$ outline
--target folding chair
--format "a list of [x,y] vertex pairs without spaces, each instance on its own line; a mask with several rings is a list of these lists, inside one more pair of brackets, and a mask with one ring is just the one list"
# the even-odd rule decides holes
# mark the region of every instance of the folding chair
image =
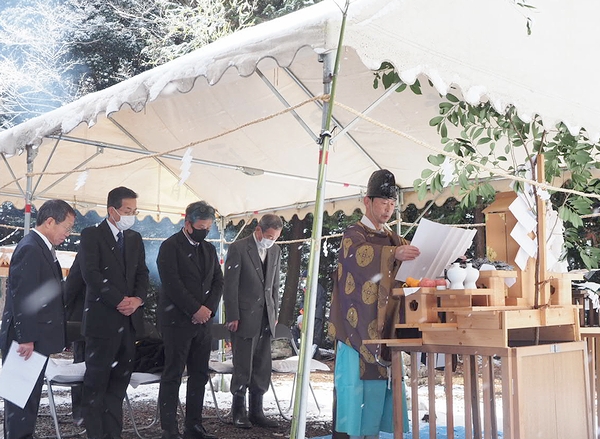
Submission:
[[[144,322],[144,337],[136,341],[136,354],[134,362],[134,369],[139,370],[156,371],[161,370],[164,365],[164,351],[161,336],[155,325],[148,322]],[[142,426],[138,425],[135,419],[134,412],[128,393],[126,393],[125,398],[126,410],[131,421],[132,427],[125,430],[127,432],[134,432],[141,439],[146,439],[140,432],[149,429],[158,423],[159,419],[159,404],[157,399],[157,404],[154,417],[149,424]],[[129,385],[134,389],[141,385],[159,384],[161,379],[161,373],[139,372],[133,372],[130,378]],[[178,398],[178,410],[183,413],[181,402]]]
[[[134,412],[128,395],[126,392],[125,400],[127,411],[132,424],[132,428],[123,431],[133,431],[141,439],[149,439],[141,434],[141,430],[146,430],[156,425],[159,419],[159,405],[157,400],[155,415],[151,422],[144,426],[138,426],[135,420]],[[154,374],[139,372],[133,372],[131,376],[129,385],[134,389],[141,385],[154,384],[160,383],[161,374]]]
[[[46,385],[49,403],[50,415],[52,417],[56,433],[56,438],[69,437],[74,435],[62,436],[60,431],[57,411],[54,396],[53,386],[67,387],[71,387],[75,385],[82,385],[85,372],[85,363],[64,363],[58,362],[51,358],[48,361],[44,377]],[[79,432],[75,434],[76,437],[85,433],[85,428]]]
[[[82,385],[85,372],[85,363],[76,363],[62,364],[50,358],[46,371],[45,378],[48,395],[50,414],[54,423],[57,439],[68,437],[60,433],[58,417],[54,397],[53,386],[71,387],[74,385]],[[134,431],[137,436],[141,439],[148,439],[141,435],[141,431],[153,427],[158,421],[158,412],[159,408],[157,403],[156,413],[154,418],[150,424],[142,427],[138,426],[135,420],[133,409],[127,393],[125,399],[127,409],[133,429],[124,431]],[[130,384],[133,388],[146,384],[155,384],[160,382],[160,375],[144,373],[134,372],[131,377]],[[76,433],[76,436],[86,433],[84,428],[81,432]],[[179,406],[181,411],[181,402]]]
[[[231,360],[222,361],[210,360],[209,363],[209,372],[212,373],[226,375],[233,375],[233,364]],[[227,341],[231,338],[229,330],[225,326],[224,324],[213,324],[211,328],[211,332],[213,340],[223,341]],[[219,408],[213,383],[209,377],[209,381],[212,398],[215,406],[217,417],[220,421],[226,423],[229,415],[230,411],[223,414]]]
[[[278,323],[276,327],[275,339],[288,339],[296,355],[282,360],[274,360],[272,363],[272,371],[279,373],[293,373],[294,377],[291,396],[289,405],[285,413],[289,412],[292,406],[296,386],[299,357],[299,350],[289,327],[282,324]],[[325,364],[321,362],[311,358],[311,362],[310,371],[330,371],[329,367]],[[270,385],[275,397],[276,404],[282,417],[288,421],[292,417],[285,415],[271,379]],[[321,409],[310,381],[309,382],[309,387],[318,410],[321,414]],[[318,347],[317,345],[312,345],[312,356]]]

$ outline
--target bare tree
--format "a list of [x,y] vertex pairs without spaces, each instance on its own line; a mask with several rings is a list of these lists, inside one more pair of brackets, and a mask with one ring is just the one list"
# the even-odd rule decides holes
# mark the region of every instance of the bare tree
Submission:
[[79,17],[68,10],[64,5],[38,1],[34,1],[12,8],[7,8],[0,12],[0,128],[6,129],[33,116],[39,115],[70,101],[78,94],[78,78],[83,65],[80,61],[72,56],[70,44],[65,41],[64,36],[68,28],[78,22]]
[[108,87],[143,71],[188,53],[238,29],[285,14],[320,0],[67,0],[20,0],[16,6],[0,10],[0,129],[4,129],[60,106],[82,95]]

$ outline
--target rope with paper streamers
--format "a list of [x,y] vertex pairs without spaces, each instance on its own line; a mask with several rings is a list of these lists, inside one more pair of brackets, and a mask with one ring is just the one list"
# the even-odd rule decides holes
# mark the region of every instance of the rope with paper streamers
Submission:
[[[285,240],[277,241],[277,245],[289,245],[302,243],[302,244],[310,242],[312,238],[306,238],[291,240]],[[15,229],[10,234],[0,240],[1,243],[7,240],[20,230],[24,230],[24,227],[20,226],[13,226],[0,224],[0,228]],[[477,227],[485,227],[485,224],[481,223],[477,224],[451,224],[451,226],[456,227],[472,228]],[[325,242],[329,239],[342,238],[344,233],[336,233],[321,237],[321,241]],[[164,241],[169,237],[141,237],[145,241]],[[414,223],[400,222],[401,226],[415,226],[418,225]],[[221,243],[221,239],[206,239],[207,242]],[[393,221],[387,224],[389,226],[396,225],[399,221]],[[80,236],[80,233],[72,232],[69,236]],[[225,245],[230,245],[234,241],[224,241]]]
[[4,238],[0,239],[0,244],[6,241],[18,232],[21,228],[14,226],[1,226],[3,227],[16,229],[14,230],[6,236]]
[[[302,244],[310,242],[312,238],[304,238],[292,240],[283,240],[277,241],[277,245],[289,245],[302,243]],[[482,228],[487,225],[484,223],[465,223],[461,224],[446,224],[453,227],[468,228]],[[18,226],[0,225],[1,228],[15,229],[13,232],[0,240],[1,243],[7,240],[19,230],[24,230],[24,227]],[[342,238],[344,233],[336,233],[321,237],[321,241],[325,242],[329,239]],[[169,237],[142,237],[143,240],[148,241],[164,241]],[[600,213],[594,213],[596,214],[582,215],[581,218],[593,218],[600,217]],[[409,227],[419,225],[416,223],[404,222],[400,222],[400,225]],[[206,239],[207,242],[221,243],[221,239]],[[387,223],[388,226],[392,226],[398,224],[397,220]],[[70,236],[80,236],[80,233],[72,232]],[[224,241],[224,244],[229,245],[233,243],[233,241]]]
[[510,174],[504,171],[489,167],[464,157],[460,157],[454,153],[443,150],[430,145],[400,130],[393,128],[370,117],[352,108],[337,101],[335,105],[372,124],[392,133],[405,138],[421,146],[434,152],[475,167],[488,172],[493,175],[497,175],[511,180],[529,184],[545,190],[549,190],[591,198],[600,199],[600,195],[596,194],[587,193],[570,189],[561,188],[545,183]]
[[[191,147],[221,138],[250,126],[258,124],[293,111],[305,105],[318,100],[325,102],[329,101],[329,95],[323,94],[305,100],[295,105],[278,112],[248,122],[213,136],[200,140],[163,152],[150,154],[117,164],[101,166],[93,166],[69,171],[39,172],[27,173],[23,176],[13,179],[0,187],[2,189],[27,177],[47,175],[64,175],[74,173],[83,173],[76,185],[83,186],[89,171],[116,168],[129,165],[143,160],[156,158],[184,150],[190,151]],[[497,175],[507,179],[529,184],[545,190],[549,190],[591,198],[600,199],[600,195],[563,188],[510,174],[504,171],[489,167],[466,158],[433,146],[402,131],[389,126],[372,118],[361,112],[338,101],[335,105],[370,123],[394,134],[405,138],[427,149],[488,172],[493,175]],[[593,214],[581,216],[583,218],[591,218],[599,215]],[[462,225],[453,225],[460,227],[473,227],[472,223]]]
[[295,105],[278,112],[247,122],[236,127],[213,136],[208,137],[167,151],[145,155],[122,163],[102,166],[92,166],[79,169],[74,169],[67,171],[39,172],[26,173],[25,175],[12,180],[0,187],[1,190],[12,184],[18,182],[27,177],[55,175],[62,175],[87,172],[91,170],[99,170],[116,168],[136,163],[144,160],[157,158],[187,149],[200,144],[215,140],[246,128],[266,121],[275,118],[293,111],[303,106],[318,100],[325,102],[329,101],[329,95],[323,94],[305,100]]

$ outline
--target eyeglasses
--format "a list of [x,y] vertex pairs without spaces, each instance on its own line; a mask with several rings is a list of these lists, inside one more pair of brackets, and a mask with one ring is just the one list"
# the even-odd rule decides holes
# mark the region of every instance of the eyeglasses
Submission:
[[129,216],[136,216],[139,214],[139,210],[134,210],[133,212],[129,211],[123,212],[119,210],[121,209],[115,209],[120,215]]
[[60,226],[64,229],[67,234],[71,234],[73,231],[73,226],[68,227],[63,224],[63,222],[59,223],[55,223]]

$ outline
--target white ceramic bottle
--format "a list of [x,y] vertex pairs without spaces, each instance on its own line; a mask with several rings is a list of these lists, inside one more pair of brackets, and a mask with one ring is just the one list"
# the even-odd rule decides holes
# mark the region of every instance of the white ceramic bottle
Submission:
[[466,272],[466,276],[464,280],[464,289],[477,289],[476,282],[479,277],[479,270],[472,266],[472,263],[467,263],[465,271]]
[[451,265],[451,267],[447,271],[446,275],[450,283],[449,289],[464,289],[464,282],[466,275],[466,270],[460,266],[460,263],[456,262]]

